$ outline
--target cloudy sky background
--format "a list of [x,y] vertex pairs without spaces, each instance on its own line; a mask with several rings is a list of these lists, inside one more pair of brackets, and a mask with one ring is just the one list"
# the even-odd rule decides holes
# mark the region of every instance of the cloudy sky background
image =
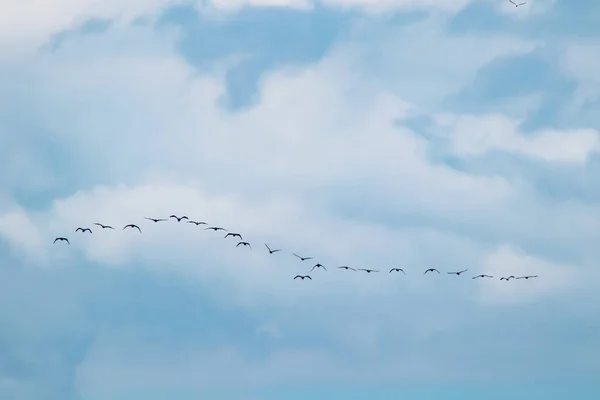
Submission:
[[[144,400],[216,398],[225,400],[318,399],[531,399],[598,398],[600,387],[591,383],[600,373],[600,156],[600,3],[594,0],[532,0],[517,9],[504,0],[229,0],[33,1],[7,0],[0,13],[0,398],[19,400]],[[242,233],[254,249],[235,247],[235,241],[187,223],[153,224],[142,217],[182,214]],[[330,271],[315,270],[312,281],[291,280],[314,265],[295,259],[292,250],[327,265]],[[527,281],[471,280],[479,272],[496,276],[538,274],[540,279]],[[383,271],[375,275],[336,269],[344,264]],[[139,223],[144,233],[120,229],[126,223]],[[95,229],[93,221],[114,225],[115,231]],[[56,236],[69,236],[72,245],[51,243]],[[92,236],[73,232],[79,226],[94,228]],[[386,273],[392,266],[406,269],[407,276]],[[430,267],[441,269],[441,276],[421,276]],[[262,244],[285,249],[271,257]],[[466,268],[469,276],[449,276],[444,273]]]

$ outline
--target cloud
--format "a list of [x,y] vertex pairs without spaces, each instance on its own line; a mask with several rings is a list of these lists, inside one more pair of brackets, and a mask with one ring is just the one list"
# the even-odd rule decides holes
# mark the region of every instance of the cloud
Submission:
[[451,150],[455,155],[465,157],[482,155],[490,151],[497,150],[518,153],[531,157],[539,158],[546,161],[572,164],[585,164],[593,153],[597,152],[599,148],[599,134],[595,129],[577,130],[569,132],[549,131],[543,131],[529,137],[524,137],[518,133],[518,122],[499,115],[493,115],[482,118],[467,116],[443,116],[437,117],[442,129],[446,129],[451,142]]
[[[226,388],[235,390],[293,385],[394,383],[400,381],[473,382],[595,375],[598,371],[596,338],[582,334],[597,324],[595,261],[598,257],[598,206],[567,187],[562,198],[549,198],[537,189],[522,160],[558,175],[586,171],[593,183],[597,131],[591,127],[538,129],[533,136],[520,129],[521,119],[498,111],[450,112],[435,100],[470,81],[479,68],[509,51],[529,52],[536,46],[531,40],[499,36],[492,39],[444,37],[440,29],[421,37],[443,17],[439,15],[399,27],[371,26],[378,18],[362,20],[350,33],[319,48],[323,54],[274,64],[257,75],[256,101],[241,108],[225,108],[220,101],[228,89],[227,71],[237,62],[237,47],[194,61],[180,52],[190,25],[114,24],[96,35],[73,35],[52,51],[38,52],[31,60],[15,58],[4,68],[12,79],[0,82],[11,100],[1,111],[2,169],[14,173],[2,178],[0,234],[4,266],[0,271],[1,323],[11,329],[0,338],[1,393],[13,398],[87,398],[145,394],[143,389],[171,395],[180,391],[196,394]],[[166,217],[174,212],[241,232],[254,248],[235,247],[235,240],[182,221],[148,222],[146,216]],[[468,267],[471,274],[538,274],[539,279],[502,282],[448,276],[444,272]],[[313,263],[298,261],[290,252],[313,256],[330,270],[312,272],[313,281],[293,281],[294,274],[309,271]],[[399,42],[407,65],[399,79],[392,79],[393,65],[400,65]],[[397,83],[433,81],[419,99],[416,88]],[[336,269],[343,264],[382,271],[371,274]],[[497,152],[511,165],[521,173],[509,173],[495,162]],[[277,59],[270,48],[257,46],[252,51]],[[55,236],[69,236],[72,244],[51,244]],[[421,275],[429,266],[442,270],[441,276]],[[405,268],[407,275],[386,273],[392,266]],[[263,243],[285,250],[269,256]],[[76,233],[77,226],[92,227],[93,235]],[[157,2],[130,13],[132,21]],[[116,230],[100,230],[93,222],[112,224]],[[139,222],[143,233],[121,227]],[[417,129],[414,116],[422,116],[425,122]],[[576,365],[566,376],[562,365]],[[451,160],[472,164],[458,168]],[[448,43],[451,49],[436,55]]]

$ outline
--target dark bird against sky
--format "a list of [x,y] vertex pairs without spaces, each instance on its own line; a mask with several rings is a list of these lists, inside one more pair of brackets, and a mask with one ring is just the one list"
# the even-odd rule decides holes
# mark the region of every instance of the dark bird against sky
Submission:
[[238,237],[241,240],[243,240],[242,235],[238,233],[230,233],[232,232],[228,233],[224,236],[224,238],[231,237],[229,236],[236,238],[234,237]]
[[458,276],[467,271],[469,270],[467,269],[464,270],[455,272],[447,272],[447,274],[454,274]]
[[379,272],[378,270],[366,269],[357,269],[360,271],[364,271],[368,273],[375,272]]
[[309,260],[313,258],[314,257],[304,257],[300,256],[295,253],[292,253],[293,255],[297,257],[302,261]]
[[129,224],[125,226],[122,230],[124,230],[129,227],[130,228],[134,228],[138,229],[141,234],[142,232],[138,225],[133,224]]
[[322,268],[327,271],[326,267],[319,263],[318,263],[316,264],[315,264],[311,270],[311,272],[316,268]]
[[87,231],[87,232],[92,233],[92,230],[89,228],[83,228],[79,227],[75,230],[76,232],[81,231],[83,233]]
[[297,275],[293,278],[295,279],[299,278],[303,280],[306,278],[311,280],[313,279],[309,276],[308,275],[300,276],[302,275]]
[[247,246],[251,248],[252,248],[250,244],[250,243],[243,241],[239,241],[241,242],[237,243],[236,247],[241,246],[239,245]]
[[440,273],[437,269],[433,268],[429,268],[431,269],[427,269],[424,273],[423,275],[427,274],[428,272],[432,272],[434,271],[438,273],[439,275]]
[[476,276],[471,279],[486,278],[493,278],[493,276],[482,274],[477,276]]
[[281,249],[274,249],[272,250],[265,242],[265,245],[268,250],[270,254],[274,254],[273,253],[281,251]]
[[178,217],[175,215],[170,215],[169,219],[170,218],[174,218],[177,219],[178,222],[181,222],[181,220],[186,219],[186,220],[189,219],[187,216]]
[[58,241],[64,241],[68,243],[66,244],[70,244],[69,240],[67,238],[63,237],[58,237],[54,240],[53,244],[57,242]]
[[399,268],[394,268],[390,269],[389,273],[393,272],[394,271],[400,272],[400,271],[404,273],[405,275],[405,271],[403,269]]
[[518,7],[526,4],[526,2],[519,3],[515,3],[513,0],[509,0],[510,3],[512,4],[516,7]]
[[95,223],[93,224],[99,226],[103,229],[111,229],[115,230],[114,229],[112,226],[108,225],[104,225],[100,223]]
[[153,218],[148,217],[144,217],[145,219],[150,220],[156,223],[157,222],[167,221],[167,219]]
[[225,229],[220,227],[207,227],[209,228],[205,228],[205,230],[212,230],[216,232],[217,231],[221,230],[225,231]]
[[356,269],[348,266],[341,266],[337,268],[341,269],[350,270],[356,271]]

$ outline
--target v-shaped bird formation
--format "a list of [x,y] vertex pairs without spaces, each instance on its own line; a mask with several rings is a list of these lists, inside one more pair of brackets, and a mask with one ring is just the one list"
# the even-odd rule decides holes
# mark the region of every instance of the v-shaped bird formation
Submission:
[[[220,231],[225,231],[224,239],[230,240],[229,238],[237,239],[238,241],[235,247],[247,247],[250,251],[252,248],[250,242],[244,240],[241,233],[233,232],[221,227],[215,226],[210,226],[203,229],[205,230]],[[143,218],[154,223],[165,222],[171,220],[180,223],[185,220],[185,223],[193,224],[197,226],[202,225],[209,225],[205,222],[192,220],[185,216],[177,216],[173,214],[168,218],[159,218],[145,217]],[[369,274],[381,272],[379,270],[364,268],[356,268],[346,265],[336,267],[348,271],[363,271]],[[519,276],[511,275],[504,277],[499,277],[501,281],[508,281],[512,279],[520,280],[521,279],[527,280],[539,277],[536,275]],[[131,223],[123,226],[122,231],[128,230],[137,230],[141,235],[142,229],[137,224]],[[300,255],[294,252],[290,253],[302,262],[314,259],[313,256]],[[77,227],[74,233],[89,234],[93,234],[92,228]],[[271,256],[283,250],[280,248],[271,248],[267,243],[263,243],[267,251]],[[317,261],[308,272],[321,269],[325,272],[329,271],[324,265]],[[53,244],[61,243],[72,244],[67,237],[55,237]],[[458,271],[451,271],[445,273],[448,275],[453,275],[460,276],[470,270],[468,268]],[[480,274],[472,277],[471,279],[494,279],[494,275]],[[389,270],[388,274],[395,273],[407,274],[403,268],[395,267]],[[113,226],[95,222],[93,225],[99,226],[102,230],[106,229],[115,230]],[[297,275],[292,279],[312,280],[312,277],[308,275]],[[422,274],[434,273],[441,274],[439,270],[435,268],[428,268]]]

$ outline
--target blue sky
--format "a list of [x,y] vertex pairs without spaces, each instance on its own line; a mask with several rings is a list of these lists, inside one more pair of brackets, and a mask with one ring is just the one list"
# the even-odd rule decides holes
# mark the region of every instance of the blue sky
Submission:
[[[565,399],[595,399],[599,396],[600,324],[600,247],[600,156],[600,30],[593,16],[600,12],[598,1],[531,0],[517,9],[505,0],[440,0],[206,1],[145,0],[94,2],[39,4],[34,19],[23,2],[11,1],[0,17],[0,235],[0,398],[22,400],[144,400],[216,398],[225,400],[318,399]],[[174,212],[241,232],[254,249],[235,248],[234,242],[186,223],[151,224],[144,216],[168,216]],[[291,252],[313,256],[330,270],[313,272],[310,283],[291,279],[313,267],[294,258]],[[479,272],[496,276],[538,274],[534,281],[471,280]],[[343,264],[383,271],[374,275],[336,269]],[[131,222],[140,224],[144,234],[120,229]],[[95,229],[94,221],[115,225],[115,232]],[[51,244],[56,236],[69,236],[72,245]],[[285,250],[272,256],[265,251],[264,242]],[[93,227],[93,235],[75,234],[77,226]],[[392,266],[406,269],[407,276],[386,273]],[[441,269],[441,276],[421,276],[430,267]],[[448,276],[445,272],[467,268],[467,276]]]

